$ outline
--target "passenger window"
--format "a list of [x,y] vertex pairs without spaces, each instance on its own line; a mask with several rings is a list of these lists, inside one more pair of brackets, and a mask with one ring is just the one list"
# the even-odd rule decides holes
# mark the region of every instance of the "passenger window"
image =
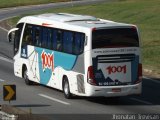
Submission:
[[75,39],[74,50],[74,54],[81,54],[83,51],[84,47],[85,35],[81,33],[75,33]]
[[35,27],[35,38],[34,42],[35,46],[36,46],[40,47],[41,45],[41,27],[37,27],[39,26]]
[[52,31],[52,37],[51,42],[52,46],[50,47],[54,50],[57,50],[57,31],[58,30],[54,29]]
[[27,44],[32,45],[33,43],[32,34],[33,36],[32,32],[33,34],[32,26],[30,25],[26,25],[24,32],[23,38],[22,42],[23,40],[22,45],[29,45]]
[[65,31],[63,35],[64,40],[63,45],[63,51],[67,53],[72,53],[72,49],[73,47],[72,48],[73,42],[73,32]]
[[60,51],[65,53],[74,54],[78,55],[82,53],[84,48],[85,34],[83,33],[76,32],[64,30],[51,28],[43,27],[40,26],[27,24],[25,28],[23,37],[22,46],[29,45],[36,45],[34,46],[50,49]]
[[42,43],[42,47],[46,48],[47,47],[48,37],[47,38],[48,34],[48,30],[47,32],[48,29],[47,28],[43,28],[43,34]]
[[58,30],[57,35],[57,49],[58,51],[62,51],[63,50],[62,45],[63,47],[62,42],[62,33],[64,33],[60,30]]
[[48,35],[47,40],[48,38],[47,47],[49,49],[51,49],[51,43],[52,35],[52,31],[49,27],[48,30]]

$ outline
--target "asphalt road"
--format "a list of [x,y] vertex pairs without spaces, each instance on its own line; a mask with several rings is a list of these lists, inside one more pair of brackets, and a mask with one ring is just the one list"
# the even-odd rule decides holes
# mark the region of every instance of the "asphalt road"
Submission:
[[[58,114],[72,114],[80,115],[76,118],[82,118],[82,114],[89,114],[98,116],[101,119],[103,115],[110,114],[110,115],[117,114],[160,114],[160,93],[159,95],[160,87],[160,81],[153,79],[143,77],[143,92],[141,96],[132,96],[122,97],[118,99],[100,98],[88,98],[76,97],[70,100],[64,98],[63,93],[57,90],[40,85],[33,85],[29,86],[25,85],[23,79],[18,78],[14,76],[13,71],[12,50],[12,44],[9,44],[6,39],[7,33],[4,29],[0,29],[0,86],[0,104],[7,104],[9,103],[3,100],[3,85],[8,84],[15,84],[17,87],[17,101],[11,101],[11,105],[28,111],[31,109],[32,113],[37,114],[51,114],[49,115]],[[28,12],[41,9],[45,9],[49,7],[61,7],[65,5],[69,6],[69,3],[65,4],[61,3],[59,4],[53,4],[48,6],[46,5],[31,7],[24,7],[5,9],[0,10],[0,20],[17,15]],[[95,116],[88,116],[84,118],[91,119],[95,118]],[[78,3],[81,4],[83,3]]]
[[111,2],[109,1],[114,1],[112,0],[83,0],[79,1],[75,0],[72,0],[72,2],[68,2],[54,3],[49,4],[37,5],[26,6],[22,7],[18,7],[8,8],[0,9],[0,20],[8,18],[22,14],[26,13],[35,12],[39,10],[42,10],[50,8],[56,8],[71,7],[77,5],[82,5],[93,4],[100,3],[106,1]]

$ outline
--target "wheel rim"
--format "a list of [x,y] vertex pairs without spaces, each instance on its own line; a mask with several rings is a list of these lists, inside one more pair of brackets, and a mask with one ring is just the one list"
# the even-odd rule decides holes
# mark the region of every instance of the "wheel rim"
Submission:
[[28,80],[27,69],[24,73],[24,79],[27,80]]
[[69,93],[69,86],[68,82],[65,82],[64,89],[65,94],[68,95]]

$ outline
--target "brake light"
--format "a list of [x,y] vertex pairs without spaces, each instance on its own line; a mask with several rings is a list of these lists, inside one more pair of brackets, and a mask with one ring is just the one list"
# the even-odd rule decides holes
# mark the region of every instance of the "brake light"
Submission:
[[142,64],[139,64],[138,67],[138,81],[137,79],[136,83],[140,83],[142,80]]
[[121,88],[112,88],[112,92],[121,92]]
[[42,23],[42,26],[50,26],[51,24],[46,23]]
[[135,31],[137,31],[137,27],[136,26],[132,26],[132,30]]
[[97,30],[96,29],[96,28],[92,28],[92,32]]
[[92,85],[97,85],[94,77],[93,66],[89,66],[88,68],[87,77],[87,82]]

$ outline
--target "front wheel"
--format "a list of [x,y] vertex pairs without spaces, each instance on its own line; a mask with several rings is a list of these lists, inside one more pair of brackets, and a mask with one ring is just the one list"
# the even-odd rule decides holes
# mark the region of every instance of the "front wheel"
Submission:
[[24,73],[24,79],[26,84],[28,85],[32,85],[33,83],[33,82],[29,80],[28,76],[28,72],[27,68],[25,68]]
[[63,83],[63,90],[65,98],[69,99],[72,98],[72,94],[70,93],[70,89],[68,79],[66,78],[64,78]]

